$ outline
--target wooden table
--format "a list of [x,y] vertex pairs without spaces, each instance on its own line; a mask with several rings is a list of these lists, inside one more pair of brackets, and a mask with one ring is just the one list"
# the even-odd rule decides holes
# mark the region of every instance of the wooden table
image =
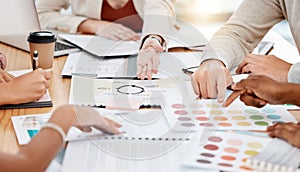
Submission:
[[[54,59],[53,70],[53,74],[49,91],[52,98],[53,104],[54,106],[51,108],[38,108],[20,109],[16,109],[0,110],[0,151],[11,153],[15,153],[18,151],[19,147],[14,130],[12,125],[11,118],[12,116],[16,116],[30,114],[34,114],[45,113],[49,112],[56,107],[60,105],[68,103],[70,87],[71,80],[67,78],[62,78],[60,74],[65,62],[67,56],[63,56]],[[27,69],[31,68],[31,65],[29,53],[17,49],[4,44],[0,43],[0,52],[6,55],[8,61],[8,65],[6,70],[16,70]],[[300,121],[300,111],[292,111],[291,113],[295,116],[298,121]]]
[[[11,120],[11,116],[16,116],[30,114],[46,113],[51,111],[54,108],[60,105],[68,103],[70,86],[70,79],[66,78],[62,78],[60,74],[65,62],[67,56],[63,56],[54,59],[53,70],[53,74],[49,91],[52,98],[53,104],[54,106],[51,108],[36,108],[20,109],[16,109],[0,110],[0,151],[8,152],[13,153],[17,152],[19,147],[14,130],[12,124]],[[0,43],[0,52],[6,55],[8,61],[8,65],[6,70],[14,70],[31,69],[31,63],[29,53],[9,46],[4,44]]]

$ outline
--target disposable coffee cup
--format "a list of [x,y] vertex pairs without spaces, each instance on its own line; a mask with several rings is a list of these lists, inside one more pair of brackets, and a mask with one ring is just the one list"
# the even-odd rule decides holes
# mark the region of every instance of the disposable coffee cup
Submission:
[[[32,64],[38,65],[37,66],[33,66],[34,70],[36,67],[38,68],[47,69],[51,69],[53,65],[54,51],[56,39],[55,35],[51,32],[47,31],[39,31],[35,32],[31,32],[28,37],[27,41],[29,42],[30,54],[32,62]],[[34,52],[38,52],[38,63],[33,63]]]

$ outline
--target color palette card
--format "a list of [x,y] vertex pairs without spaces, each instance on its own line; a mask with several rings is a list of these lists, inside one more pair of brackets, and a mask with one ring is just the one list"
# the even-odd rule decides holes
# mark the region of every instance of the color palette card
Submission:
[[222,132],[221,131],[213,133],[201,142],[199,140],[194,144],[193,148],[189,154],[184,161],[182,165],[200,168],[210,170],[233,171],[251,171],[253,170],[245,165],[246,159],[254,156],[260,153],[272,139],[267,137],[256,137],[247,135],[243,135],[234,133]]
[[173,102],[168,105],[166,109],[166,113],[171,116],[176,116],[177,120],[177,124],[176,128],[182,128],[186,127],[189,129],[192,127],[198,128],[199,127],[204,127],[208,129],[219,130],[266,130],[266,127],[273,124],[277,122],[296,122],[296,119],[288,112],[284,106],[272,105],[267,105],[263,108],[256,108],[244,105],[244,103],[237,99],[233,104],[226,108],[222,107],[222,105],[215,100],[200,100],[189,103],[184,103],[177,101]]

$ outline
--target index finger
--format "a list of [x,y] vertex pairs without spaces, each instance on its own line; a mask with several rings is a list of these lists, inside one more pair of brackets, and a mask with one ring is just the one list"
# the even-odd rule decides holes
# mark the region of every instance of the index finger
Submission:
[[241,95],[245,93],[247,91],[244,89],[242,90],[234,91],[225,101],[223,104],[224,107],[228,107],[233,101]]

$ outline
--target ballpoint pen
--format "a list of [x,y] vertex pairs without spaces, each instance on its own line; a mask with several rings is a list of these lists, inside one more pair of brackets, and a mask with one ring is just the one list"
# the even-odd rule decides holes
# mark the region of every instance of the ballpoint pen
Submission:
[[33,70],[36,70],[38,67],[38,52],[36,49],[33,54],[33,61],[32,62]]

